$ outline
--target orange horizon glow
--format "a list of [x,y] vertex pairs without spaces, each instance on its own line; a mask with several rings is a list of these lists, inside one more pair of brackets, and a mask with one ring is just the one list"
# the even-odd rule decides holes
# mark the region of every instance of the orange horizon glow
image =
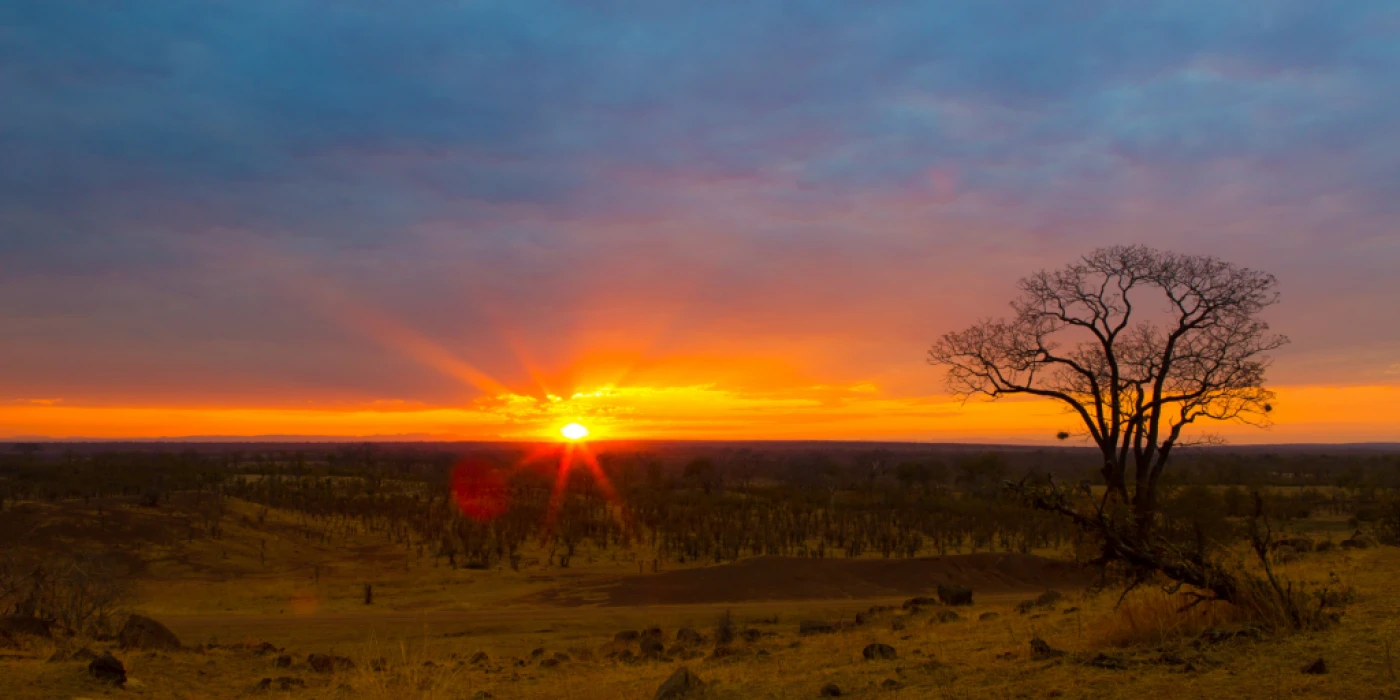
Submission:
[[[463,406],[428,406],[388,401],[356,406],[289,407],[281,406],[131,406],[77,405],[53,398],[0,405],[0,439],[111,440],[205,437],[264,438],[466,440],[536,441],[560,438],[560,424],[587,424],[591,436],[614,440],[680,439],[745,440],[880,440],[901,441],[1055,443],[1055,432],[1076,429],[1073,419],[1053,403],[1039,400],[963,401],[947,396],[897,396],[868,382],[842,386],[816,385],[780,391],[743,390],[710,385],[647,387],[601,387],[564,396],[537,397],[512,393],[479,398]],[[1212,433],[1238,444],[1400,442],[1400,388],[1389,386],[1279,386],[1273,425],[1266,429],[1230,424],[1199,425],[1197,433]]]

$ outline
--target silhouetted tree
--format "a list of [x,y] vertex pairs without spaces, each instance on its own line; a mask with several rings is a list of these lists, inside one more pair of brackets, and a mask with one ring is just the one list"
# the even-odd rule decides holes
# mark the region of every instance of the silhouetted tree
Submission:
[[1161,571],[1176,580],[1211,591],[1218,599],[1236,598],[1235,579],[1199,552],[1176,554],[1155,535],[1159,478],[1189,425],[1204,420],[1266,424],[1273,394],[1263,386],[1270,353],[1288,341],[1271,330],[1258,314],[1278,300],[1274,276],[1209,257],[1176,254],[1139,246],[1118,246],[1095,251],[1060,270],[1038,272],[1021,280],[1011,318],[988,320],[942,337],[929,351],[929,363],[948,368],[947,383],[960,395],[1037,396],[1060,402],[1078,419],[1101,454],[1100,474],[1106,487],[1101,497],[1091,497],[1086,483],[1078,494],[1065,492],[1051,479],[1042,487],[1019,485],[1019,491],[1032,505],[1063,514],[1103,539],[1102,562],[1124,562],[1140,571]]

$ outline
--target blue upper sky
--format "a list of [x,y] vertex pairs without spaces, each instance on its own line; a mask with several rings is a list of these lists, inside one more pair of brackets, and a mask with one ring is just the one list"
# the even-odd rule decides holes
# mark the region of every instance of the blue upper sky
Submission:
[[334,307],[374,308],[511,379],[512,342],[525,343],[547,368],[645,335],[638,353],[799,354],[812,374],[856,379],[915,376],[922,347],[941,331],[1002,309],[1016,277],[1106,243],[1135,242],[1218,256],[1278,273],[1286,296],[1274,323],[1296,338],[1278,368],[1281,382],[1390,385],[1400,379],[1400,79],[1400,7],[1392,2],[811,2],[220,0],[12,0],[0,6],[0,323],[0,400],[55,394],[91,402],[202,395],[235,402],[298,391],[447,400],[439,379],[361,337]]

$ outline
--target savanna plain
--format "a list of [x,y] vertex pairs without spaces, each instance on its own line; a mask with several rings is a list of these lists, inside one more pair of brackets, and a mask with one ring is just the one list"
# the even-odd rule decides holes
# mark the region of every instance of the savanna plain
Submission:
[[1181,459],[1161,505],[1162,530],[1238,570],[1277,581],[1315,611],[1316,625],[1284,625],[1266,610],[1206,601],[1163,578],[1133,579],[1093,565],[1097,543],[1066,522],[1006,495],[1004,482],[1051,477],[1092,486],[1093,457],[1086,449],[817,443],[596,444],[589,445],[18,445],[0,461],[0,697],[663,698],[1399,697],[1400,592],[1400,456],[1382,449],[1201,449]]

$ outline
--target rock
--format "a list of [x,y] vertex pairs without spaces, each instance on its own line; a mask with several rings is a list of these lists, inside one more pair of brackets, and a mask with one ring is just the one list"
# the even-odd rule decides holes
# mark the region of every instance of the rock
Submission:
[[82,647],[71,655],[70,660],[75,661],[91,661],[99,658],[98,655],[87,647]]
[[698,632],[692,628],[684,627],[678,630],[676,634],[676,642],[680,644],[689,645],[699,645],[704,643],[704,637]]
[[52,637],[51,626],[49,622],[35,617],[19,615],[0,616],[0,636],[14,637],[19,636],[30,636],[47,639]]
[[1127,670],[1131,665],[1127,660],[1122,658],[1099,653],[1087,662],[1088,666],[1109,670]]
[[896,659],[898,656],[896,651],[892,646],[881,643],[873,643],[866,646],[862,652],[864,659],[869,660],[883,660]]
[[123,663],[108,652],[90,662],[88,672],[98,680],[102,682],[111,684],[119,687],[124,686],[127,680],[126,672]]
[[538,658],[542,656],[546,651],[542,648],[534,648],[530,653],[531,658]]
[[1322,675],[1328,673],[1328,668],[1324,659],[1320,657],[1302,668],[1302,673],[1312,675]]
[[1069,607],[1062,611],[1063,614],[1070,614],[1078,612],[1081,610],[1077,607]]
[[277,657],[275,661],[275,666],[279,668],[286,668],[291,666],[293,661],[290,655],[283,654]]
[[642,658],[649,659],[654,659],[659,658],[664,655],[664,645],[660,640],[654,637],[642,637],[640,645],[640,649]]
[[868,616],[864,613],[857,613],[854,618],[854,624],[857,626],[862,626],[868,622]]
[[156,620],[140,615],[131,615],[118,634],[118,644],[123,649],[140,649],[175,650],[181,648],[180,640],[167,628]]
[[931,597],[915,597],[905,601],[902,606],[906,610],[923,606],[930,606],[939,604],[939,599]]
[[472,696],[472,700],[490,700],[495,697],[490,693],[486,691],[482,690],[483,691],[478,691]]
[[560,661],[556,659],[551,657],[542,660],[539,665],[542,668],[552,668],[556,667],[560,665]]
[[894,631],[903,631],[906,627],[906,623],[904,619],[900,618],[901,619],[896,619],[891,622],[891,629]]
[[968,588],[959,586],[939,584],[937,591],[939,599],[946,605],[955,605],[960,606],[973,604],[973,591]]
[[263,642],[251,648],[253,652],[259,655],[265,655],[271,653],[280,653],[282,650],[267,642]]
[[881,684],[881,688],[885,690],[897,690],[903,687],[903,684],[894,678],[886,678]]
[[999,614],[995,612],[986,612],[979,615],[978,620],[982,622],[993,621],[999,619]]
[[354,669],[355,665],[353,661],[347,658],[338,656],[312,653],[308,656],[307,662],[313,671],[320,673],[332,673],[337,671]]
[[1065,652],[1051,647],[1043,640],[1038,637],[1034,637],[1030,642],[1033,658],[1039,660],[1059,658],[1064,656]]
[[663,630],[659,627],[652,626],[641,632],[641,637],[648,637],[657,639],[663,642],[665,641],[665,635]]
[[836,629],[832,624],[824,621],[807,620],[799,623],[799,634],[804,635],[833,633]]
[[827,683],[820,690],[820,697],[838,697],[842,695],[841,689],[835,683]]
[[763,634],[757,629],[750,628],[743,631],[741,634],[742,639],[748,642],[755,642],[759,641]]
[[1312,552],[1315,548],[1315,542],[1311,538],[1303,537],[1296,537],[1279,540],[1271,544],[1273,548],[1289,547],[1300,553]]
[[964,618],[954,611],[948,610],[944,610],[939,612],[936,618],[939,623],[946,623],[955,622],[964,620]]
[[1016,605],[1014,609],[1021,614],[1026,614],[1035,609],[1036,605],[1035,600],[1023,600]]
[[739,651],[731,647],[723,645],[717,645],[712,651],[708,658],[712,660],[717,660],[739,655]]
[[703,689],[703,682],[685,666],[676,670],[668,679],[661,684],[654,695],[652,700],[668,700],[676,698],[681,698]]
[[640,633],[636,630],[624,630],[617,632],[614,636],[614,642],[630,643],[640,638]]
[[1055,605],[1064,598],[1063,594],[1056,590],[1052,589],[1044,592],[1034,601],[1035,607],[1051,607]]
[[1358,532],[1351,537],[1340,542],[1341,549],[1369,549],[1377,546],[1377,540],[1372,536]]
[[1262,637],[1264,631],[1257,626],[1246,625],[1238,628],[1210,628],[1202,632],[1192,644],[1198,648],[1203,645],[1212,645],[1236,639],[1247,639],[1256,640]]
[[1332,550],[1336,548],[1336,544],[1328,540],[1317,544],[1315,551],[1320,552],[1327,552]]
[[1299,558],[1299,554],[1297,550],[1290,546],[1283,546],[1274,548],[1274,556],[1276,561],[1280,563],[1287,563],[1295,561]]
[[476,651],[469,659],[469,663],[476,665],[483,664],[489,662],[489,657],[485,651]]
[[554,659],[562,663],[571,661],[571,657],[567,653],[561,652],[556,652],[553,656]]

